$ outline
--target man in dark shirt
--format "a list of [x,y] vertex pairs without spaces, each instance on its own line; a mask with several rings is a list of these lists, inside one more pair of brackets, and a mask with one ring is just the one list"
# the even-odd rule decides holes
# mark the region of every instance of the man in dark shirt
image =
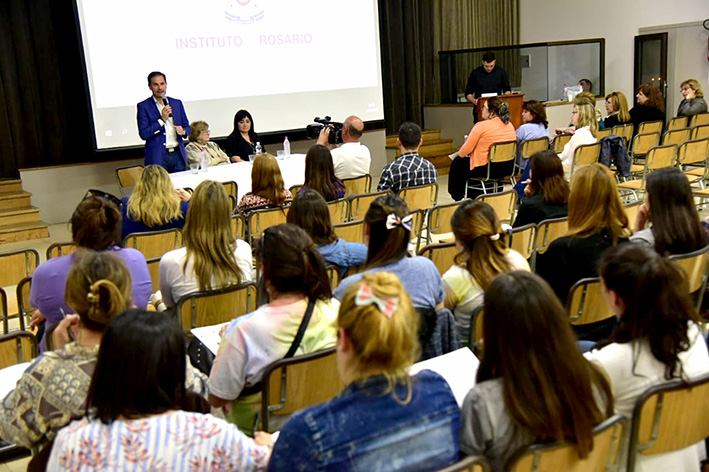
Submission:
[[469,76],[465,93],[466,99],[473,104],[477,104],[477,100],[483,93],[510,94],[511,90],[509,79],[507,72],[502,67],[496,67],[496,59],[493,52],[486,52],[483,56],[481,66],[473,70]]

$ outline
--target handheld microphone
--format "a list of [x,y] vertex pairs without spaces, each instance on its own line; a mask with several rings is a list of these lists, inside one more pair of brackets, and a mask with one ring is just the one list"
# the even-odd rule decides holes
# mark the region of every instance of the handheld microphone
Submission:
[[[162,100],[163,98],[164,106],[169,106],[169,103],[167,99],[166,94],[162,94],[161,96]],[[169,117],[172,117],[172,113],[171,114],[170,112]]]

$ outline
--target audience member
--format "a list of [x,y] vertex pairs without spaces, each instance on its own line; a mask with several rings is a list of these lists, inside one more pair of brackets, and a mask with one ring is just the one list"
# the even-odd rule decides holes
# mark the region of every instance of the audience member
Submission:
[[[409,215],[409,210],[404,200],[396,195],[381,196],[372,202],[365,216],[365,240],[368,246],[366,272],[377,272],[382,271],[391,272],[399,278],[412,300],[413,306],[418,309],[433,310],[443,307],[444,291],[440,274],[430,259],[420,256],[408,257],[408,249],[413,215]],[[349,286],[359,281],[364,275],[361,273],[345,278],[335,290],[335,297],[341,300]]]
[[519,206],[513,226],[515,228],[530,224],[537,224],[544,220],[568,216],[568,202],[570,190],[568,182],[565,180],[563,167],[557,155],[551,150],[537,152],[531,158],[529,178],[526,182],[524,192],[526,197]]
[[419,155],[418,150],[423,142],[421,129],[416,123],[406,122],[400,126],[397,141],[397,145],[401,154],[396,160],[386,165],[383,169],[377,191],[389,190],[397,194],[403,188],[430,184],[437,181],[438,175],[436,168],[432,163]]
[[[112,251],[119,255],[128,268],[132,282],[132,301],[138,308],[145,308],[152,291],[152,282],[145,258],[138,250],[130,248],[122,248],[121,229],[121,213],[115,203],[103,197],[89,195],[78,205],[71,218],[72,241],[79,247],[99,251]],[[37,308],[30,325],[35,326],[45,319],[47,328],[60,322],[66,313],[74,312],[65,302],[65,290],[67,277],[76,254],[64,256],[50,259],[38,266],[33,275],[30,296],[30,305]],[[45,338],[40,341],[40,351],[45,351]]]
[[681,92],[684,98],[680,103],[678,109],[677,116],[692,116],[698,114],[707,112],[707,104],[703,96],[703,92],[700,83],[694,79],[688,79],[681,83]]
[[516,130],[516,134],[518,145],[518,164],[522,170],[526,169],[528,163],[528,159],[521,159],[522,144],[526,141],[541,138],[549,138],[548,123],[544,104],[536,100],[524,101],[522,112],[522,118],[523,124]]
[[[634,234],[629,237],[631,241],[644,244],[664,256],[690,253],[703,248],[707,243],[706,234],[701,224],[689,183],[683,172],[675,168],[658,169],[647,176],[645,200],[637,214],[634,224]],[[651,227],[645,228],[648,222],[653,222]]]
[[[210,376],[210,403],[215,407],[225,407],[225,414],[229,421],[235,423],[244,431],[251,432],[254,426],[254,418],[261,406],[261,393],[260,383],[266,367],[273,362],[282,358],[292,350],[294,355],[301,355],[332,347],[335,343],[335,331],[334,324],[340,302],[331,298],[331,291],[323,259],[309,236],[302,229],[290,224],[268,227],[256,244],[256,255],[259,261],[264,290],[268,295],[269,302],[247,315],[236,318],[225,330]],[[299,345],[293,345],[301,325],[305,331]]]
[[596,111],[593,105],[586,103],[579,103],[574,105],[572,109],[571,120],[575,130],[572,137],[559,155],[564,170],[565,180],[570,180],[575,150],[579,145],[592,144],[597,142],[598,124],[596,117]]
[[246,214],[251,210],[259,207],[272,206],[280,206],[293,200],[290,190],[284,188],[284,181],[277,160],[271,154],[265,153],[257,155],[253,163],[251,175],[252,185],[251,192],[244,195],[241,199],[237,207],[237,211],[242,214]]
[[310,236],[327,264],[337,266],[344,275],[350,266],[356,266],[364,264],[367,259],[367,246],[361,243],[347,242],[343,239],[337,237],[332,226],[330,213],[327,204],[321,194],[311,189],[303,189],[296,197],[293,203],[289,208],[287,216],[287,222],[300,227]]
[[168,308],[175,306],[182,296],[195,292],[212,290],[238,284],[252,280],[252,258],[250,245],[242,240],[236,239],[231,229],[231,202],[222,183],[206,180],[198,185],[192,197],[183,233],[184,246],[167,253],[160,259],[159,272],[160,289],[163,301]]
[[[360,142],[364,129],[364,124],[361,119],[355,116],[349,116],[343,121],[342,136],[343,143],[340,146],[334,147],[331,151],[335,175],[339,179],[346,179],[359,177],[369,173],[371,161],[370,150]],[[329,140],[330,128],[324,127],[316,143],[320,145],[326,146]]]
[[665,115],[664,99],[658,87],[652,84],[643,84],[639,86],[636,96],[637,104],[630,111],[631,121],[634,126],[634,132],[637,133],[640,124],[644,122],[653,121],[662,121],[664,125]]
[[319,193],[329,202],[343,198],[345,194],[345,187],[341,180],[335,176],[332,157],[330,151],[326,146],[318,145],[314,145],[308,150],[305,160],[305,177],[302,189],[308,188],[312,189]]
[[[618,327],[609,339],[600,343],[586,356],[605,370],[612,386],[616,413],[632,418],[635,404],[640,395],[650,388],[674,379],[686,380],[709,373],[709,356],[701,329],[697,323],[700,320],[690,299],[682,271],[679,266],[648,248],[633,244],[616,246],[607,251],[601,259],[599,271],[603,282],[605,300],[619,319]],[[679,470],[684,471],[697,470],[704,443],[671,453],[652,455],[638,454],[636,470],[651,471]],[[621,460],[621,468],[625,471],[625,462]]]
[[187,159],[190,164],[196,163],[201,165],[200,159],[202,150],[204,152],[210,166],[228,163],[230,160],[224,151],[214,142],[210,140],[210,132],[208,123],[204,121],[191,122],[191,132],[188,138],[190,142],[185,148],[187,155]]
[[132,194],[122,198],[122,233],[121,238],[125,239],[128,234],[163,230],[183,227],[191,194],[183,189],[175,189],[167,171],[162,167],[155,165],[150,165],[145,167],[140,179],[137,183]]
[[[482,116],[484,120],[475,124],[463,146],[458,151],[459,157],[455,158],[451,164],[449,174],[448,191],[452,198],[457,201],[465,198],[468,179],[472,177],[485,177],[488,171],[487,166],[490,146],[495,143],[510,141],[515,141],[516,135],[514,127],[510,122],[510,116],[508,104],[498,97],[492,97],[483,103]],[[510,161],[491,166],[490,173],[493,177],[497,174],[509,173],[514,161]]]
[[589,79],[583,78],[578,83],[578,85],[581,85],[582,89],[582,94],[583,92],[588,93],[592,93],[592,87],[593,87],[592,83]]
[[494,210],[489,204],[479,201],[466,200],[456,210],[450,221],[459,253],[455,256],[455,262],[442,277],[446,293],[445,305],[453,311],[459,336],[463,340],[469,340],[471,315],[483,302],[484,293],[493,278],[498,274],[512,270],[530,270],[529,264],[519,253],[508,248],[505,234]]
[[461,452],[471,455],[484,454],[490,461],[494,472],[502,471],[505,464],[519,448],[545,441],[575,442],[578,456],[585,459],[594,446],[591,430],[614,412],[611,387],[599,368],[584,359],[577,347],[568,322],[568,316],[548,285],[535,275],[520,271],[514,271],[500,275],[493,279],[485,294],[483,327],[484,347],[475,385],[465,398],[462,408]]
[[603,121],[605,129],[612,128],[630,122],[631,118],[628,108],[627,98],[625,96],[622,92],[616,91],[605,96],[605,107],[608,115]]
[[112,321],[103,336],[88,394],[87,417],[72,423],[57,434],[48,465],[48,471],[101,469],[122,470],[169,470],[173,471],[218,470],[255,471],[265,469],[270,450],[242,434],[237,428],[213,416],[186,411],[189,396],[185,388],[186,363],[184,336],[179,326],[168,315],[131,310]]
[[[249,155],[256,155],[256,144],[260,142],[258,134],[254,130],[254,122],[250,113],[246,110],[241,109],[235,114],[234,119],[233,131],[227,137],[225,145],[226,154],[229,156],[232,162],[250,161]],[[265,153],[267,151],[263,145],[261,151]]]
[[[573,104],[576,106],[588,104],[592,107],[595,114],[595,117],[598,124],[598,129],[604,129],[605,126],[601,111],[596,108],[596,97],[590,93],[586,92],[580,92],[574,97]],[[578,127],[574,124],[573,119],[567,128],[556,128],[555,133],[558,135],[573,135]]]
[[417,358],[420,350],[417,338],[417,318],[409,297],[396,276],[385,272],[366,274],[358,283],[351,285],[344,294],[338,317],[337,363],[340,377],[348,387],[334,399],[297,413],[282,427],[268,470],[366,470],[389,471],[412,470],[438,470],[457,461],[460,424],[460,411],[446,381],[436,373],[426,370],[412,377],[406,371]]

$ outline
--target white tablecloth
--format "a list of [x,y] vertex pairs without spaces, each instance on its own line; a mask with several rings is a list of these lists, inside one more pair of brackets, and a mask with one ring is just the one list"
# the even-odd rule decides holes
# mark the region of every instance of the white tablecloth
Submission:
[[30,361],[25,363],[17,364],[0,370],[0,400],[4,398],[9,392],[15,388],[18,381],[26,369],[31,365]]
[[[207,180],[212,180],[222,182],[233,181],[237,183],[239,199],[244,195],[251,191],[251,178],[252,162],[241,162],[208,167],[207,173],[201,172],[193,175],[190,170],[170,174],[171,179],[175,188],[183,188],[187,187],[195,189],[200,182]],[[285,187],[287,189],[294,185],[302,185],[304,181],[305,158],[305,154],[292,154],[289,158],[277,161],[279,165],[284,181]]]

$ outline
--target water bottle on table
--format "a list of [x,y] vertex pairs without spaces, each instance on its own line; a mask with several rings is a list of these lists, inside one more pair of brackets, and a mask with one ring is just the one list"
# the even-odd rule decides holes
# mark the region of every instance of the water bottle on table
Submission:
[[203,172],[207,172],[208,166],[208,160],[204,148],[201,148],[200,157],[200,171]]
[[286,158],[290,157],[291,149],[289,140],[287,136],[286,135],[284,142],[283,147],[284,145],[284,154]]

